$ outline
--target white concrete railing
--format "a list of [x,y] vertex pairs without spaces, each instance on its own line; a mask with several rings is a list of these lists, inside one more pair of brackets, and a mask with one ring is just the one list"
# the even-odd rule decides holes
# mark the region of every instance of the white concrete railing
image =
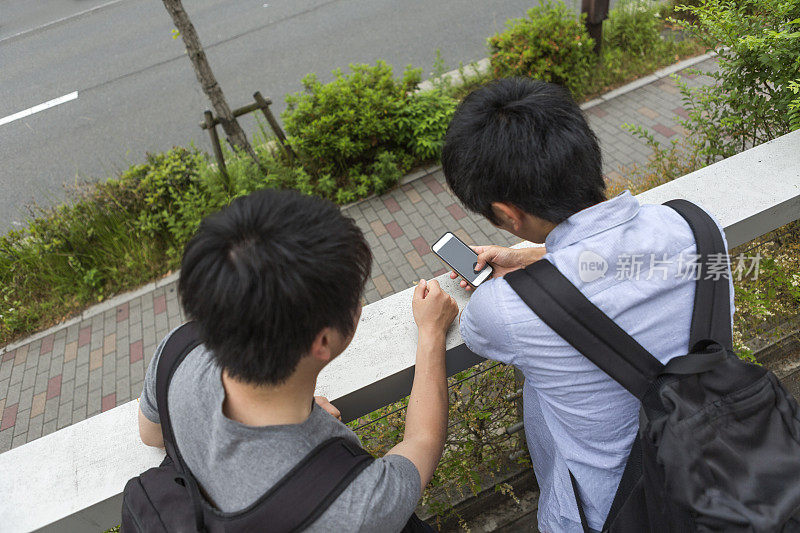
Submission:
[[[0,458],[0,530],[11,532],[45,529],[51,531],[101,531],[119,523],[122,490],[127,480],[159,462],[164,453],[142,445],[138,438],[136,416],[137,402],[133,401],[6,452]],[[702,205],[715,215],[724,227],[731,247],[744,243],[800,217],[800,135],[798,131],[656,188],[638,196],[641,203],[660,203],[673,198],[684,198]],[[347,351],[326,368],[319,378],[318,392],[334,400],[346,419],[353,419],[405,396],[410,390],[416,344],[416,332],[410,306],[412,288],[365,307],[355,339]],[[448,371],[451,375],[476,363],[480,359],[465,348],[454,326],[447,335]],[[463,307],[468,297],[446,275],[437,278]]]

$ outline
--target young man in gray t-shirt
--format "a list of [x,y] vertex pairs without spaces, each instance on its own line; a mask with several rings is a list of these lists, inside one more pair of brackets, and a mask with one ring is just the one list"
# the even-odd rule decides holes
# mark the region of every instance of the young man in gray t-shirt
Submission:
[[[371,254],[360,230],[330,202],[292,192],[268,190],[241,197],[219,213],[205,219],[184,252],[179,283],[180,298],[187,315],[198,323],[203,343],[192,351],[176,371],[170,385],[170,411],[175,437],[185,461],[213,505],[225,512],[240,511],[256,501],[318,444],[337,435],[359,443],[355,434],[337,419],[340,413],[326,399],[313,396],[318,373],[347,347],[354,334],[361,311],[361,295],[371,267]],[[411,305],[419,331],[415,378],[408,407],[404,439],[358,475],[308,531],[400,531],[416,507],[422,490],[431,478],[443,450],[447,421],[447,395],[445,365],[445,333],[458,312],[457,303],[434,282],[419,281]],[[140,401],[139,426],[143,443],[163,447],[155,390],[157,363],[166,339],[159,346],[149,366]]]

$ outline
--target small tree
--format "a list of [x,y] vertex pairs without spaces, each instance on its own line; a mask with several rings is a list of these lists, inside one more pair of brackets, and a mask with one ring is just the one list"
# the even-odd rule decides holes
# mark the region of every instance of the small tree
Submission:
[[182,5],[182,0],[162,0],[182,38],[197,78],[204,92],[210,100],[212,106],[229,141],[233,147],[243,150],[258,163],[256,155],[239,123],[233,115],[221,88],[212,71],[195,29]]

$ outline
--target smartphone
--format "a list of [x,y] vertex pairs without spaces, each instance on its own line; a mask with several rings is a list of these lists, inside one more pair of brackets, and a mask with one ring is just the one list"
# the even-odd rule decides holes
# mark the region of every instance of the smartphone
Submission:
[[447,232],[434,244],[431,246],[431,250],[443,261],[473,287],[478,287],[482,282],[491,277],[493,269],[488,263],[478,272],[475,271],[475,266],[477,262],[477,254],[467,245],[452,233]]

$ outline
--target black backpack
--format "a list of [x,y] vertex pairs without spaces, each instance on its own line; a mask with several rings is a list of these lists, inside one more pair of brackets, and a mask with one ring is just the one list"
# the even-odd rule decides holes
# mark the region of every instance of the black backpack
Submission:
[[[188,354],[201,343],[196,324],[190,322],[183,325],[170,336],[161,353],[156,375],[156,398],[167,455],[161,464],[128,481],[123,492],[122,518],[121,531],[146,533],[165,532],[217,532],[264,531],[282,533],[302,531],[315,521],[374,459],[371,455],[360,447],[341,437],[332,438],[320,444],[260,498],[245,509],[234,513],[221,512],[208,502],[182,458],[175,441],[168,411],[168,386],[174,371]],[[435,531],[414,513],[402,533],[423,533]]]
[[[585,297],[548,260],[541,260],[522,270],[507,274],[505,279],[530,308],[560,336],[641,401],[639,429],[602,531],[606,532],[677,532],[698,531],[759,532],[800,531],[800,416],[797,402],[783,387],[773,373],[760,366],[744,362],[733,353],[728,276],[711,276],[707,264],[700,265],[687,355],[674,358],[664,366]],[[675,200],[665,203],[688,221],[696,240],[697,252],[704,262],[715,254],[727,254],[720,231],[709,215],[689,201]],[[589,531],[575,478],[570,473],[583,529]]]

